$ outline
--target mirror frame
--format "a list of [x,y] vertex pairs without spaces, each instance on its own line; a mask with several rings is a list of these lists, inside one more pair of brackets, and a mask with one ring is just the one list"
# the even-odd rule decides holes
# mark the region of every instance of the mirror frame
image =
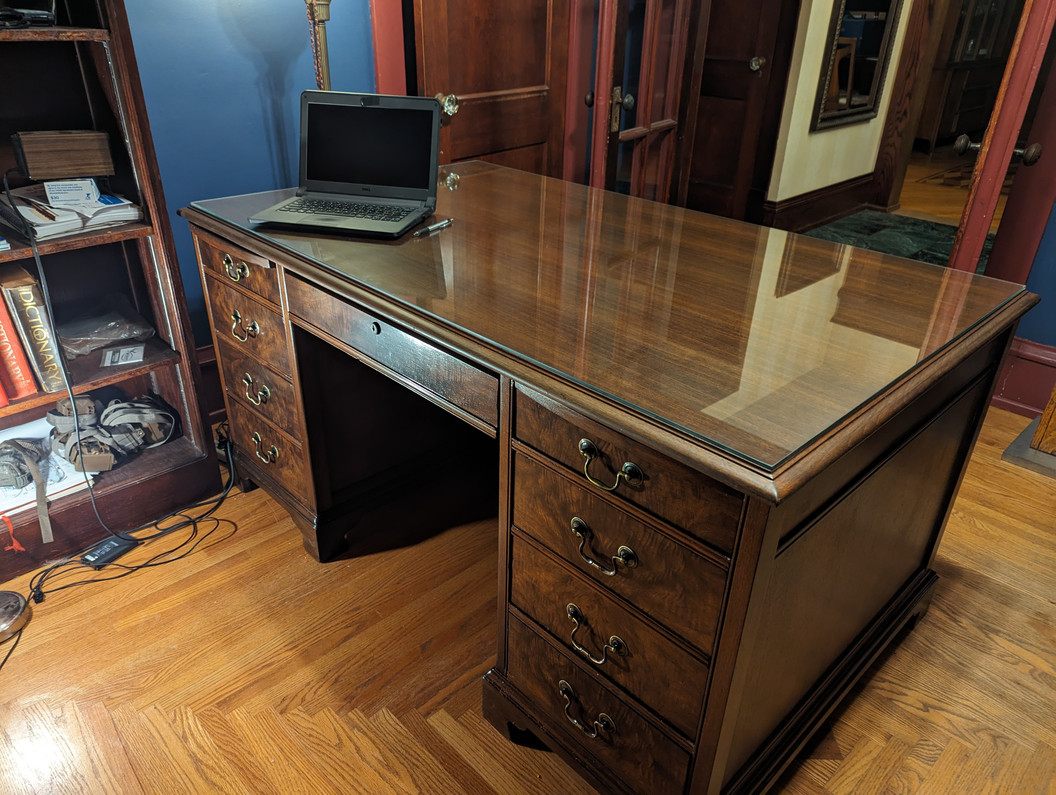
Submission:
[[896,35],[901,19],[904,0],[891,0],[868,101],[859,107],[845,110],[825,111],[824,107],[835,59],[841,25],[845,13],[847,0],[835,0],[829,26],[828,38],[829,48],[828,56],[823,61],[810,128],[811,132],[867,121],[876,117]]

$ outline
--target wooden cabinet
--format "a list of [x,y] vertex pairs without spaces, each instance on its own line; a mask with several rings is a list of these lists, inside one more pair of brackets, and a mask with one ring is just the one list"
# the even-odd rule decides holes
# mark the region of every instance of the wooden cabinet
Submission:
[[[124,8],[120,0],[88,4],[60,4],[58,27],[0,30],[0,73],[4,74],[3,111],[0,115],[0,164],[13,188],[28,182],[17,172],[12,133],[83,130],[106,133],[114,174],[102,180],[102,189],[126,197],[143,208],[143,220],[39,241],[39,262],[49,288],[53,317],[58,325],[99,310],[113,295],[127,300],[156,332],[146,343],[143,361],[103,367],[99,351],[67,360],[74,392],[108,399],[154,394],[172,407],[179,416],[179,438],[121,461],[113,470],[95,476],[94,491],[99,513],[113,532],[128,530],[218,491],[220,484],[214,444],[198,403],[198,371],[186,307]],[[5,552],[0,559],[0,580],[79,549],[105,536],[86,491],[52,501],[49,511],[56,541],[42,545],[34,510],[11,516],[23,553]],[[8,428],[42,418],[64,393],[37,392],[0,407],[0,426]],[[0,251],[0,266],[15,262],[40,278],[36,261],[28,241],[4,225],[0,232],[11,244],[11,250]]]

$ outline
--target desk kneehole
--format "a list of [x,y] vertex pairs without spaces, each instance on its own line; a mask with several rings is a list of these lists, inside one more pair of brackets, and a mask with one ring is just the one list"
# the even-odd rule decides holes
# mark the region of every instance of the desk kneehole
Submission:
[[354,349],[389,370],[411,381],[438,397],[440,402],[450,404],[480,420],[493,430],[498,426],[498,378],[455,355],[342,298],[331,295],[288,273],[286,280],[289,313],[307,326],[314,328]]

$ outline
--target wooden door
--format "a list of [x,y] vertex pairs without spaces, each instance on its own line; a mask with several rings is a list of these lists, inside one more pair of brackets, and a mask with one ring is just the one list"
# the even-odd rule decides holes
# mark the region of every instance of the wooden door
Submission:
[[738,3],[722,2],[705,4],[696,12],[704,15],[693,23],[698,31],[689,86],[693,93],[688,99],[683,160],[689,164],[682,169],[676,200],[690,208],[741,219],[748,217],[750,200],[760,211],[769,182],[799,4],[798,0],[750,0]]
[[[978,262],[1015,146],[1020,137],[1025,116],[1056,20],[1056,4],[1045,0],[1027,0],[991,119],[980,148],[979,157],[969,190],[969,195],[950,259],[950,267],[962,270],[974,270]],[[1042,196],[1031,196],[1017,184],[1009,201],[1015,214],[1015,194],[1022,192],[1026,202],[1042,201],[1047,195],[1050,209],[1052,205],[1052,183],[1037,182],[1026,169],[1022,175],[1029,185],[1042,188]],[[1028,262],[1021,262],[1018,267],[1026,269],[1020,274],[994,263],[994,269],[988,266],[987,273],[1018,281],[1025,281],[1030,269],[1031,257]],[[1052,108],[1039,105],[1037,124],[1039,131],[1051,125]],[[1033,214],[1012,223],[1024,235],[1028,226],[1038,223]],[[1003,236],[999,230],[995,247],[999,246],[997,260],[1009,258],[1002,250],[1007,243],[998,243]],[[1038,176],[1050,173],[1051,163],[1046,163]],[[1040,239],[1040,228],[1036,233],[1034,251]],[[1049,155],[1055,154],[1056,146],[1049,146]]]
[[568,0],[535,0],[531,2],[497,3],[486,0],[414,0],[414,37],[416,48],[416,94],[446,98],[444,123],[441,132],[441,163],[479,159],[558,177],[562,173],[565,89],[568,37]]
[[683,71],[689,29],[690,3],[686,0],[627,0],[602,3],[596,36],[598,52],[594,93],[596,97],[593,119],[590,184],[643,198],[665,201],[669,198],[676,151]]

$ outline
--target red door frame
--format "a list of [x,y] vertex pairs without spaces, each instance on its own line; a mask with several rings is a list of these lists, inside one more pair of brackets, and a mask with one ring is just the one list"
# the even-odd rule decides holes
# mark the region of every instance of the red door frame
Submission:
[[[987,235],[1010,162],[1056,18],[1056,3],[1051,0],[1028,0],[1025,4],[990,123],[980,149],[980,164],[973,176],[968,199],[950,257],[950,267],[960,270],[975,270]],[[1050,207],[1044,212],[1047,220]],[[1031,264],[1026,263],[1027,274]]]

